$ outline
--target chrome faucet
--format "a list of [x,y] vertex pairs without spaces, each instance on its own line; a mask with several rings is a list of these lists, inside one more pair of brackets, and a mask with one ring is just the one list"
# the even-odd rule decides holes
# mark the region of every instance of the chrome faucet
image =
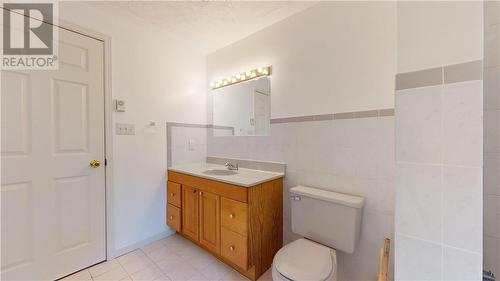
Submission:
[[225,165],[226,166],[228,170],[238,170],[239,168],[237,163],[235,164],[229,163],[231,162],[226,162]]

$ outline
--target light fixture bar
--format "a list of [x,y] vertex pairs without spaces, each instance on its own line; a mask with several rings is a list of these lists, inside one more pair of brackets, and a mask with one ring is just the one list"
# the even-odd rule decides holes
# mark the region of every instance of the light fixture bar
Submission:
[[259,67],[255,69],[242,72],[232,76],[230,76],[226,78],[217,80],[218,81],[213,81],[210,85],[212,89],[216,89],[235,84],[239,83],[260,77],[265,76],[269,76],[271,73],[271,66],[268,66],[264,67]]

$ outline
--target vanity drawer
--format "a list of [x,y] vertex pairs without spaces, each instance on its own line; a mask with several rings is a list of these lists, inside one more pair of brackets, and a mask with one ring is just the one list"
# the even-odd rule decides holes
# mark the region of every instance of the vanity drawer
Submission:
[[227,198],[221,197],[221,225],[226,228],[230,230],[234,231],[246,237],[248,233],[248,204],[240,202]]
[[248,248],[247,241],[247,237],[243,236],[224,227],[221,227],[221,256],[226,259],[233,263],[242,269],[247,270],[248,259],[247,258]]
[[180,184],[169,181],[168,180],[167,189],[167,202],[171,204],[180,208],[181,206],[181,186]]
[[181,231],[181,209],[171,204],[167,204],[167,224],[171,227],[177,231]]

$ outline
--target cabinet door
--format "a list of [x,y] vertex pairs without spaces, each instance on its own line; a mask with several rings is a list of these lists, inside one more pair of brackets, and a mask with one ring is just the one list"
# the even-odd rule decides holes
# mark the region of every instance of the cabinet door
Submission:
[[182,233],[194,240],[197,241],[199,240],[199,198],[198,191],[194,188],[184,185],[182,187]]
[[201,191],[199,192],[200,208],[200,238],[199,242],[204,246],[213,252],[219,254],[220,252],[220,196],[207,192]]

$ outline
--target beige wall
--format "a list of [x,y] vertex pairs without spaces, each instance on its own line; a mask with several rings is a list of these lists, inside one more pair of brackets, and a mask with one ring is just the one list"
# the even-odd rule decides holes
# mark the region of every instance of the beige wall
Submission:
[[[136,136],[113,136],[113,175],[114,189],[112,201],[113,207],[114,249],[120,252],[135,248],[140,243],[150,238],[157,238],[172,233],[165,225],[165,173],[167,166],[165,121],[206,123],[206,96],[205,55],[198,52],[176,40],[171,39],[168,35],[149,24],[130,18],[124,18],[109,12],[104,13],[81,2],[61,2],[59,8],[59,16],[66,21],[109,35],[112,40],[112,97],[127,100],[127,111],[122,113],[113,113],[113,123],[135,123]],[[149,121],[156,121],[157,128],[148,128]]]
[[483,39],[483,8],[482,1],[399,1],[397,10],[398,18],[398,73],[406,72],[454,64],[467,61],[480,60],[483,56],[483,48],[481,43]]
[[484,181],[484,269],[493,271],[497,277],[500,275],[500,1],[490,1],[485,3],[485,51],[484,74]]
[[273,118],[386,108],[392,108],[394,95],[393,79],[396,69],[396,2],[328,2],[318,4],[300,13],[286,19],[235,43],[208,55],[207,64],[207,76],[209,81],[221,78],[262,65],[273,65],[271,105]]

